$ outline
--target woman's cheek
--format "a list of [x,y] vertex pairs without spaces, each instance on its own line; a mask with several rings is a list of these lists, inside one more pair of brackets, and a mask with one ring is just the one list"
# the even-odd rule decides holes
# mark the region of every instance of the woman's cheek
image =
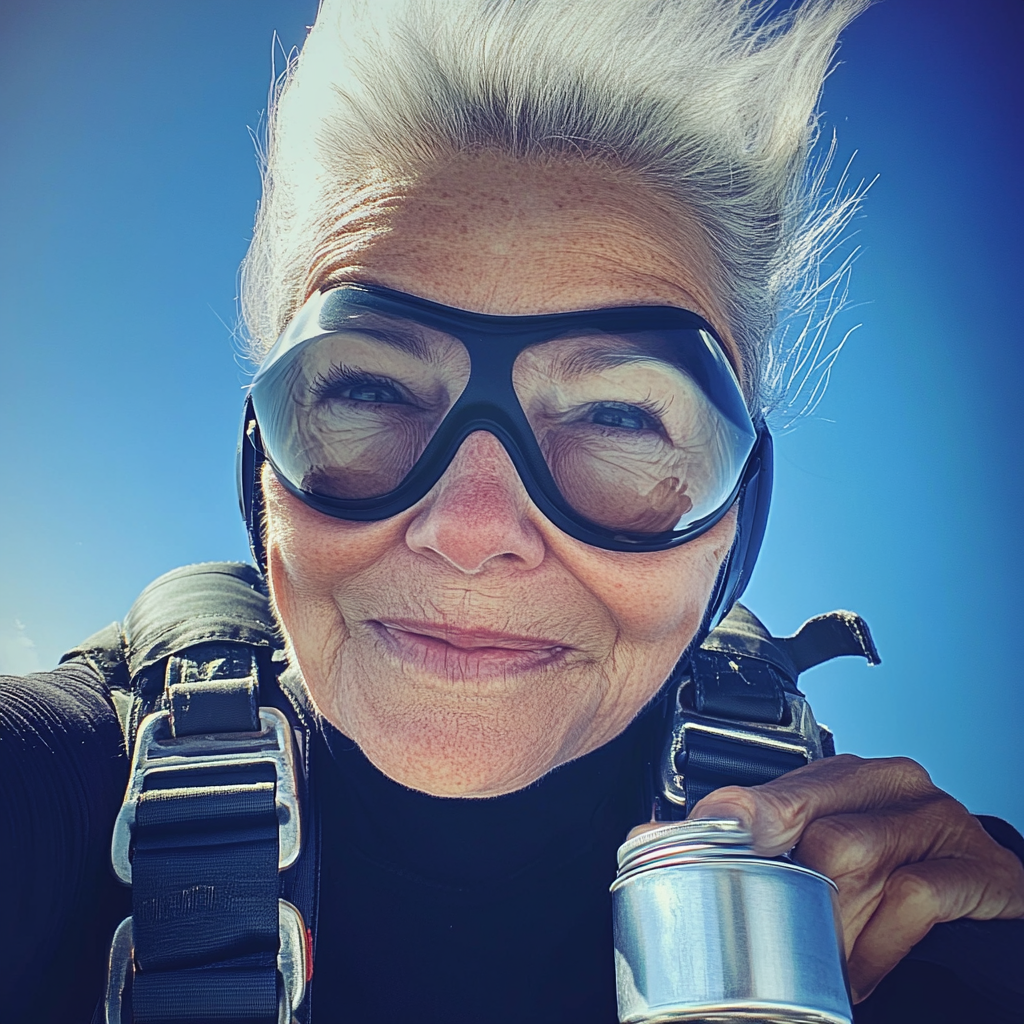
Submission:
[[608,610],[618,628],[620,641],[641,645],[678,644],[677,657],[688,644],[700,626],[721,566],[731,547],[735,536],[735,513],[731,511],[714,527],[698,538],[671,550],[660,552],[611,552],[577,546],[575,564],[570,563],[570,568]]
[[377,559],[390,542],[380,524],[347,523],[318,514],[288,493],[265,466],[263,483],[266,505],[266,528],[269,590],[279,618],[317,703],[333,699],[328,681],[339,677],[342,649],[348,637],[348,626],[335,594]]

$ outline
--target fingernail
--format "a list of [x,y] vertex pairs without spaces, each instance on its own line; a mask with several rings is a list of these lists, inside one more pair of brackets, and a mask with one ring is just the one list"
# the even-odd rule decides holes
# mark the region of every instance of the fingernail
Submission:
[[694,808],[689,817],[694,818],[704,818],[727,819],[736,821],[743,830],[750,831],[752,823],[746,811],[732,804],[722,801],[718,802],[700,801]]

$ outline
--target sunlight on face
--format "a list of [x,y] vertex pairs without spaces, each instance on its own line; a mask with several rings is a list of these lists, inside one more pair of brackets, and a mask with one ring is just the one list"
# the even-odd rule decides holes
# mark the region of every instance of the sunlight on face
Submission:
[[[416,507],[383,522],[351,523],[317,513],[286,493],[268,468],[264,475],[271,594],[317,708],[391,778],[421,791],[454,797],[502,794],[526,785],[619,734],[660,686],[697,629],[735,527],[732,514],[706,534],[669,552],[616,553],[577,542],[557,529],[532,504],[501,444],[490,433],[471,434],[437,485]],[[379,214],[372,242],[350,249],[343,222],[324,247],[309,289],[344,281],[371,282],[465,309],[504,314],[543,313],[613,305],[668,304],[696,310],[713,323],[725,325],[713,295],[713,262],[699,231],[620,172],[582,165],[504,162],[489,156],[470,156],[404,187]],[[656,404],[665,369],[645,358],[608,365],[587,380],[572,371],[572,342],[558,351],[539,346],[517,364],[515,385],[552,469],[573,480],[572,460],[600,454],[603,473],[633,475],[636,506],[628,512],[640,524],[667,522],[685,512],[705,486],[714,437],[701,438],[686,417],[699,417],[700,401],[660,408],[661,426],[614,421],[620,395],[640,388]],[[410,420],[400,465],[377,460],[383,477],[360,483],[369,495],[409,467],[406,464],[435,420],[454,402],[469,370],[452,352],[425,368],[396,351],[390,379],[422,391],[422,423]],[[347,406],[354,385],[345,368],[358,362],[358,344],[328,365],[304,370],[312,401],[321,402],[320,438],[296,438],[297,445],[329,444],[331,430],[358,433],[360,445],[373,446],[378,412]],[[606,398],[609,420],[584,426],[571,410]],[[600,521],[602,488],[571,495]],[[614,435],[615,458],[608,460],[607,437]]]

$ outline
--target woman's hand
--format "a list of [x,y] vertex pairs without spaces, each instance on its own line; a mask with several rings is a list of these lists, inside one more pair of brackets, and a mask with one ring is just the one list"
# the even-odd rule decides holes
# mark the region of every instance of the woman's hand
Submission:
[[690,817],[738,818],[753,832],[755,849],[764,856],[779,855],[795,847],[793,858],[833,879],[837,885],[854,1002],[867,998],[882,979],[936,923],[963,918],[983,919],[1024,917],[1024,866],[1015,854],[996,843],[958,801],[934,786],[924,768],[907,758],[865,759],[846,754],[814,762],[764,785],[748,788],[729,786],[711,793],[695,806]]

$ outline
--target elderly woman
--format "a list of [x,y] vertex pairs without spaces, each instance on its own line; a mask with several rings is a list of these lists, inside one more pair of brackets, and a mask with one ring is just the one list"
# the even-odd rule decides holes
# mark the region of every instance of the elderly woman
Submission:
[[[132,923],[135,956],[120,927],[110,957],[107,1019],[146,1021],[453,1021],[588,1024],[617,1020],[608,889],[619,843],[653,814],[672,817],[671,794],[650,789],[669,705],[707,635],[734,606],[756,557],[770,492],[773,331],[786,302],[816,275],[818,257],[847,220],[856,200],[822,201],[806,171],[818,94],[839,33],[863,0],[816,0],[773,20],[752,0],[374,3],[326,2],[279,95],[269,131],[264,199],[244,273],[244,314],[260,366],[246,404],[241,464],[242,500],[279,633],[260,608],[261,581],[237,567],[222,572],[245,592],[231,610],[205,583],[181,590],[181,575],[148,590],[122,627],[89,640],[49,676],[5,681],[2,781],[26,902],[3,946],[9,1019],[86,1020],[100,997],[111,935],[122,917]],[[857,1021],[1022,1020],[1018,965],[1024,952],[1022,843],[1004,822],[979,822],[911,761],[814,756],[762,786],[682,789],[675,815],[739,819],[762,855],[786,853],[836,881]],[[160,782],[137,771],[114,829],[129,773],[123,735],[153,759],[212,734],[255,735],[275,701],[289,722],[265,760],[197,762]],[[279,891],[298,907],[299,989],[279,961],[277,909]],[[292,732],[299,736],[298,811],[279,764]],[[157,736],[138,720],[151,711],[169,733]],[[108,874],[111,828],[116,871],[130,892]],[[252,646],[252,662],[236,665],[239,643]]]

